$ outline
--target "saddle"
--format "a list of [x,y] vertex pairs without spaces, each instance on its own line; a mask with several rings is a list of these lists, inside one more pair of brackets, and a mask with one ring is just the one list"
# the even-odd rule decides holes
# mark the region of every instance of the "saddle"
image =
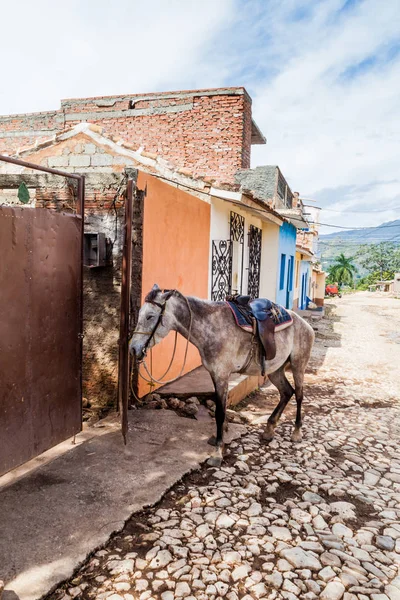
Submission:
[[276,349],[275,332],[290,326],[293,322],[292,317],[286,309],[279,305],[274,303],[268,299],[258,298],[251,301],[250,296],[228,296],[226,301],[232,312],[237,325],[246,331],[251,332],[258,337],[260,343],[265,355],[265,360],[272,360],[276,355]]

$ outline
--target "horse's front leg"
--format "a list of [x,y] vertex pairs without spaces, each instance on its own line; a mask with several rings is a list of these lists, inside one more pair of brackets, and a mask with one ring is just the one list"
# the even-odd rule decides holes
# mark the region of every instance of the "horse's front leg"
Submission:
[[228,378],[224,378],[222,379],[216,376],[211,375],[213,380],[216,394],[216,408],[215,412],[216,428],[216,437],[212,436],[209,441],[210,445],[215,445],[216,449],[212,457],[209,459],[208,464],[219,467],[221,465],[223,458],[224,442],[223,444],[224,426],[226,411],[226,407],[228,388]]

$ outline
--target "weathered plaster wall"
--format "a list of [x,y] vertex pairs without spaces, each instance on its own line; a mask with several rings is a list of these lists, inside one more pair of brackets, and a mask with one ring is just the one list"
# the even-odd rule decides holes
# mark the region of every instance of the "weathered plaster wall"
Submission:
[[[85,216],[85,232],[102,232],[113,241],[113,258],[111,266],[96,268],[85,267],[83,283],[84,300],[84,332],[83,357],[83,394],[89,400],[93,407],[101,412],[116,406],[117,400],[118,374],[118,351],[120,308],[121,275],[122,223],[124,212],[124,208],[119,208],[117,215],[109,214],[90,213]],[[117,222],[117,230],[114,228]]]
[[[142,301],[155,282],[163,288],[176,288],[184,294],[206,299],[208,288],[210,222],[210,204],[150,175],[140,172],[138,180],[138,190],[146,190],[146,196],[144,200],[143,237]],[[154,376],[158,378],[163,374],[168,366],[173,350],[174,334],[172,333],[153,349]],[[168,380],[179,375],[183,362],[186,340],[180,337],[174,363],[168,375]],[[190,345],[185,371],[188,372],[201,364],[200,357],[196,348]],[[150,391],[148,384],[139,378],[139,397]]]
[[317,306],[323,306],[324,304],[325,293],[326,273],[324,272],[317,272],[315,280],[314,297],[314,301]]
[[[107,135],[115,136],[129,142],[136,150],[142,147],[147,153],[160,155],[178,167],[188,170],[196,176],[206,176],[221,182],[233,182],[234,174],[237,170],[249,168],[252,130],[251,117],[251,100],[243,87],[212,90],[199,90],[183,92],[74,99],[63,100],[60,110],[50,112],[2,116],[0,120],[0,153],[14,154],[19,149],[34,145],[35,141],[41,142],[71,126],[83,121],[100,125]],[[96,166],[100,168],[109,166],[100,159],[98,163],[89,165],[89,159],[80,158],[76,167]],[[59,162],[58,166],[68,166]]]
[[277,271],[279,244],[279,238],[280,226],[276,224],[263,222],[262,229],[262,250],[261,267],[260,290],[260,297],[269,299],[276,302],[277,276]]

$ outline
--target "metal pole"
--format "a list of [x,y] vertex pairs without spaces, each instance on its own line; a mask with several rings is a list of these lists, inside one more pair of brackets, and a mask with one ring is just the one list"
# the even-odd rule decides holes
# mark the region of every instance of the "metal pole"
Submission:
[[84,305],[83,307],[84,299],[83,287],[84,267],[84,229],[85,221],[84,217],[85,199],[85,176],[79,176],[77,183],[77,215],[81,215],[81,233],[80,237],[81,245],[81,265],[80,272],[81,276],[80,293],[80,335],[79,333],[80,343],[79,351],[80,353],[80,381],[81,413],[82,415],[83,385],[83,348],[84,326]]
[[[24,167],[24,168],[28,168],[64,177],[65,178],[70,178],[75,179],[79,181],[82,177],[82,176],[78,174],[73,174],[63,171],[41,166],[33,163],[27,162],[17,159],[2,155],[0,155],[0,161],[8,162],[9,163]],[[23,175],[22,173],[19,175]]]
[[129,379],[129,331],[131,275],[132,263],[132,228],[133,206],[133,197],[134,183],[133,179],[128,179],[125,208],[124,237],[123,247],[122,264],[120,318],[119,359],[118,405],[121,421],[121,430],[125,445],[127,441],[128,425]]

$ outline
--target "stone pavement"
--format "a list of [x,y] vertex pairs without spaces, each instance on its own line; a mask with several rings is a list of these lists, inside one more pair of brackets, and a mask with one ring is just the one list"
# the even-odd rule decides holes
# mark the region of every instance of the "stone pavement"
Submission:
[[391,334],[400,324],[400,302],[367,294],[359,294],[330,303],[327,318],[315,325],[317,340],[306,381],[303,441],[297,445],[290,442],[295,406],[289,406],[272,442],[267,446],[259,439],[263,424],[278,398],[274,388],[269,387],[250,397],[241,409],[250,421],[245,435],[228,446],[225,464],[219,470],[205,466],[198,472],[185,477],[164,496],[158,504],[133,515],[123,530],[90,557],[71,579],[48,596],[48,600],[68,600],[75,598],[103,600],[195,600],[255,600],[261,598],[272,600],[317,600],[400,600],[400,372],[400,347]]
[[398,362],[400,349],[387,334],[398,321],[400,304],[388,305],[385,300],[358,295],[353,298],[345,298],[330,307],[330,317],[318,326],[316,347],[307,377],[305,408],[304,441],[295,445],[290,442],[294,411],[292,406],[277,429],[275,439],[268,445],[261,444],[260,435],[265,416],[278,399],[272,389],[267,388],[251,398],[242,410],[252,419],[245,436],[230,444],[225,464],[219,469],[205,467],[197,474],[185,478],[154,507],[132,516],[122,532],[91,557],[72,579],[48,597],[54,600],[77,598],[103,600],[171,600],[182,598],[189,600],[252,600],[260,598],[294,600],[299,597],[308,600],[400,600],[400,404]]
[[[180,418],[171,411],[142,411],[130,412],[128,442],[124,447],[120,431],[112,427],[104,433],[86,441],[0,490],[0,579],[7,584],[1,600],[34,600],[49,592],[53,587],[72,575],[77,566],[85,560],[88,554],[106,542],[114,531],[120,530],[132,513],[158,501],[168,489],[186,473],[197,468],[213,451],[206,441],[215,428],[212,423]],[[233,438],[241,434],[244,429],[239,425],[232,425],[229,435]]]

